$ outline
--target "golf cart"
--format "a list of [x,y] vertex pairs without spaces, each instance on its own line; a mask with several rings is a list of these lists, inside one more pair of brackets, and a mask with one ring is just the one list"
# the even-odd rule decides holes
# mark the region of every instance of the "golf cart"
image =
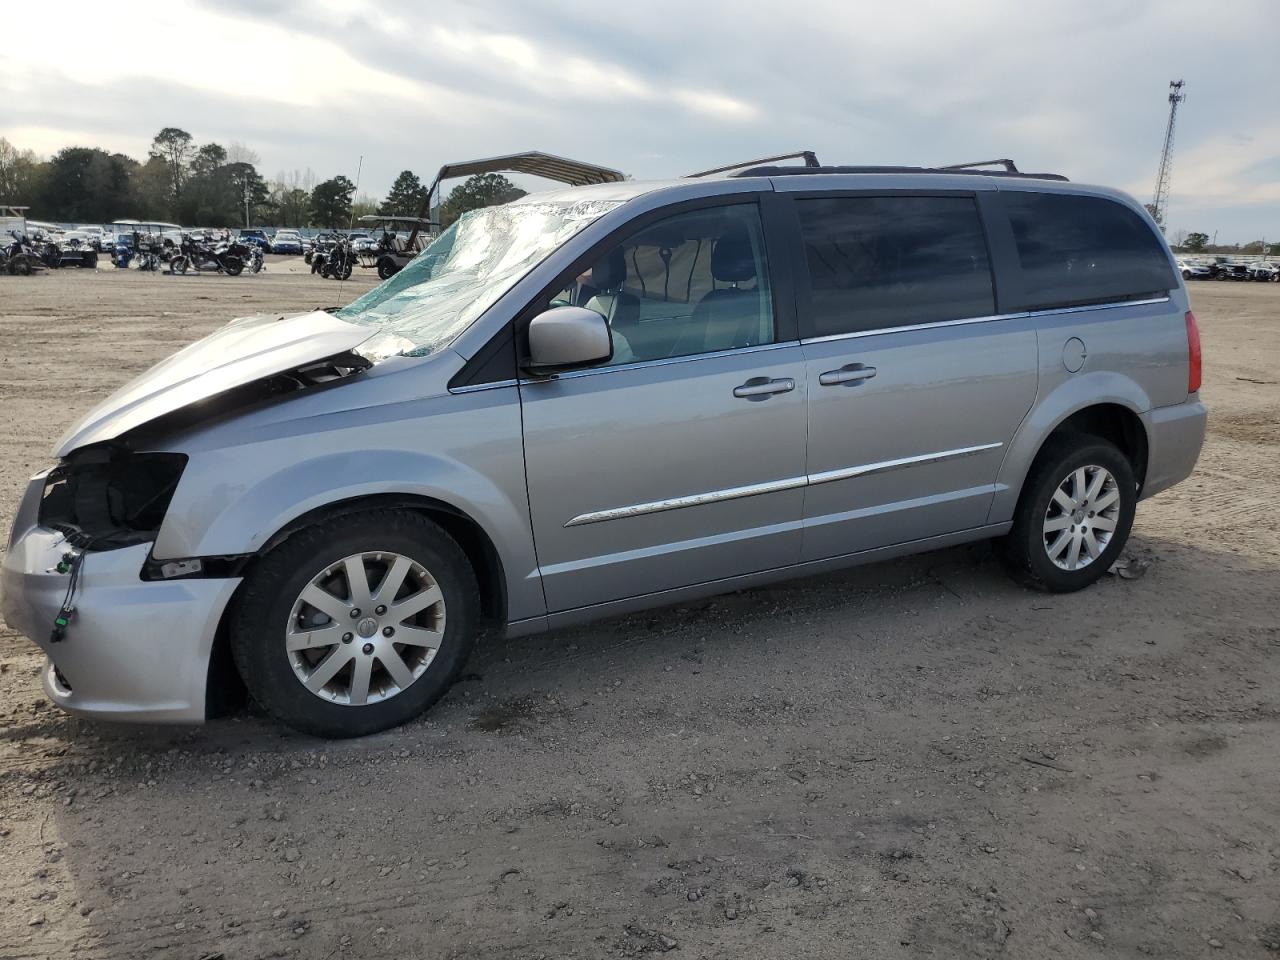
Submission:
[[[360,253],[360,266],[376,267],[380,278],[385,279],[400,270],[433,240],[439,232],[440,222],[429,219],[430,212],[442,204],[441,183],[447,179],[507,171],[535,176],[574,186],[622,181],[626,178],[620,171],[584,162],[559,157],[537,151],[520,153],[443,165],[430,185],[417,217],[384,216],[374,215],[359,218],[362,224],[383,226],[377,249]],[[396,234],[401,226],[409,228],[409,236],[402,240]]]
[[[355,246],[359,265],[365,268],[376,268],[380,279],[385,280],[397,272],[425,248],[432,238],[432,220],[386,215],[367,215],[359,218],[359,222],[373,235],[375,242],[372,248]],[[398,235],[407,231],[409,235],[407,239]]]

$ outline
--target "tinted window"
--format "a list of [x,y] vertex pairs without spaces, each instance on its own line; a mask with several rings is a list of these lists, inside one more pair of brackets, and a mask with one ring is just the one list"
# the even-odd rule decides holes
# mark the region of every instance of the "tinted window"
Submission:
[[614,334],[614,365],[725,350],[773,342],[774,318],[761,225],[756,204],[734,204],[678,214],[644,227],[585,265],[572,284],[553,299],[553,303],[579,305],[599,312],[608,322]]
[[995,313],[992,279],[983,232],[974,200],[967,197],[832,197],[797,201],[812,290],[811,320],[813,337],[988,315]]
[[1023,273],[1026,307],[1031,309],[1116,300],[1166,291],[1176,285],[1163,243],[1138,214],[1119,203],[1099,197],[1009,191],[1002,196],[1011,221]]

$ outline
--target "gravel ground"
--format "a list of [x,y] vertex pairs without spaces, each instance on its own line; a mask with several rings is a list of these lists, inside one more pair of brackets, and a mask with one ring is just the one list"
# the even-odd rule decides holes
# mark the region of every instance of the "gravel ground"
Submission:
[[[0,957],[625,957],[672,951],[683,957],[1280,957],[1280,706],[1280,546],[1280,285],[1202,283],[1191,288],[1204,339],[1211,435],[1194,478],[1141,506],[1129,553],[1141,578],[1111,577],[1073,597],[1034,595],[1010,584],[981,544],[481,648],[463,680],[426,719],[365,741],[324,743],[279,730],[251,709],[203,728],[122,728],[73,720],[44,702],[34,646],[0,624]],[[47,463],[52,440],[108,390],[230,317],[260,308],[300,309],[349,300],[370,278],[340,286],[306,275],[300,261],[271,261],[264,276],[173,278],[103,270],[0,279],[0,525],[7,527],[25,476]]]

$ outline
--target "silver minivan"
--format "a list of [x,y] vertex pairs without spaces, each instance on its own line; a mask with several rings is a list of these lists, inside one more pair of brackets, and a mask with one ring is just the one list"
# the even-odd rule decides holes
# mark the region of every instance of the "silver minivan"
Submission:
[[341,310],[241,318],[158,365],[89,412],[56,446],[57,464],[30,480],[3,564],[3,617],[47,652],[46,691],[57,704],[82,715],[137,721],[199,722],[243,688],[284,724],[322,736],[363,735],[412,719],[444,694],[486,628],[513,635],[984,538],[1023,582],[1050,591],[1080,590],[1104,573],[1123,548],[1139,502],[1190,475],[1205,435],[1198,334],[1179,271],[1154,222],[1128,195],[1051,176],[912,168],[758,167],[711,179],[611,183],[537,195],[465,215],[399,273]]

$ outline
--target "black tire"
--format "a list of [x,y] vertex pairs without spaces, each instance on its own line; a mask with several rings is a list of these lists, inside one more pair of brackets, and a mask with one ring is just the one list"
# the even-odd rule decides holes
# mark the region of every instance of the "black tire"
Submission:
[[[1010,533],[995,542],[996,552],[1016,580],[1031,588],[1058,593],[1073,592],[1090,585],[1105,573],[1116,560],[1127,541],[1136,511],[1137,490],[1132,466],[1126,456],[1111,442],[1089,434],[1071,433],[1052,439],[1041,452],[1025,480]],[[1045,519],[1054,495],[1060,484],[1079,467],[1100,466],[1111,473],[1119,493],[1119,507],[1111,537],[1099,555],[1082,567],[1074,570],[1062,569],[1051,559],[1045,541]]]
[[1182,273],[1184,280],[1191,280],[1192,275],[1190,270],[1183,270]]
[[398,272],[398,266],[392,258],[388,257],[381,257],[377,263],[377,272],[379,279],[384,280],[388,279]]
[[343,260],[339,263],[334,272],[336,278],[343,281],[348,280],[352,272],[352,264],[350,260]]
[[[413,511],[384,509],[350,514],[321,521],[294,534],[258,561],[249,572],[234,605],[230,621],[230,645],[237,668],[252,697],[273,717],[301,732],[321,737],[340,738],[368,735],[412,720],[441,698],[459,674],[472,650],[479,622],[480,600],[474,571],[458,544],[435,523]],[[309,692],[295,673],[283,638],[296,599],[315,575],[353,553],[394,551],[426,567],[442,592],[447,613],[444,632],[438,651],[420,676],[405,689],[381,701],[360,706],[336,703]]]
[[89,251],[83,254],[80,263],[81,268],[96,269],[98,259],[96,253]]
[[169,265],[171,274],[176,274],[185,275],[187,268],[187,261],[185,256],[177,256],[172,259]]
[[230,276],[234,277],[240,275],[243,270],[243,262],[238,256],[226,256],[222,262],[223,270]]

